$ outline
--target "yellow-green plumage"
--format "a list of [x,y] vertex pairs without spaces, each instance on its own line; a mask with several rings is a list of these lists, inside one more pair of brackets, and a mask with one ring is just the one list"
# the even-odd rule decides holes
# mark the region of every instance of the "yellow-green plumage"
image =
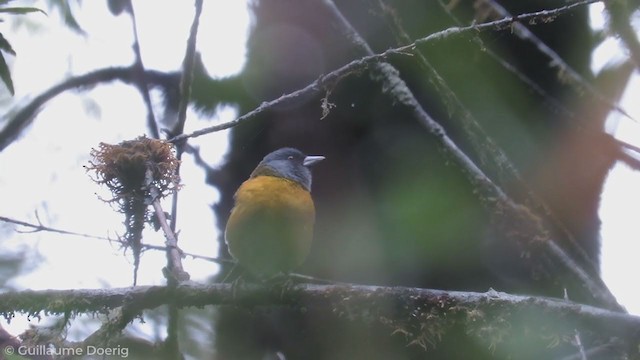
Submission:
[[287,272],[300,265],[308,255],[313,237],[313,227],[315,220],[315,208],[309,192],[296,182],[283,178],[271,176],[258,176],[244,182],[235,194],[236,203],[230,215],[225,233],[225,239],[231,254],[241,265],[256,275],[269,276],[282,272]]

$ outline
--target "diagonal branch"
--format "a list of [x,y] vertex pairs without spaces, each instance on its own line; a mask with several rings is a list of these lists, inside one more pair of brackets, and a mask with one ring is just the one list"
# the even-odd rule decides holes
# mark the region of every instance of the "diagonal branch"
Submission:
[[[421,52],[414,51],[420,63],[427,72],[437,90],[437,93],[443,96],[445,104],[454,108],[460,113],[461,117],[450,117],[454,121],[458,121],[462,130],[469,139],[472,147],[478,155],[481,165],[492,166],[497,170],[497,182],[499,186],[515,182],[525,191],[526,199],[525,203],[533,206],[535,210],[551,222],[552,226],[561,231],[563,236],[568,240],[567,245],[571,246],[572,253],[579,257],[580,263],[584,266],[588,266],[591,273],[597,273],[597,264],[592,260],[570,232],[553,213],[546,203],[538,196],[534,192],[530,186],[524,179],[517,168],[511,161],[507,155],[484,130],[470,111],[466,108],[462,102]],[[404,45],[411,42],[409,37],[402,27],[394,12],[382,0],[378,0],[377,4],[387,18],[393,30]],[[526,76],[501,59],[498,55],[483,46],[480,38],[476,36],[473,40],[489,55],[508,69],[512,70],[517,77],[526,82],[531,81]],[[540,87],[541,95],[548,101],[556,101]],[[453,20],[458,22],[454,15],[449,13]],[[447,11],[446,6],[439,1],[442,7]],[[539,88],[536,84],[532,83],[533,88]]]
[[[559,75],[570,80],[570,84],[578,85],[576,92],[581,93],[585,89],[593,98],[630,119],[634,119],[630,115],[613,100],[610,99],[585,79],[574,69],[562,59],[563,58],[547,45],[523,24],[520,22],[513,24],[513,33],[521,39],[530,42],[535,45],[538,50],[549,59],[549,66],[557,69]],[[486,0],[489,5],[501,16],[506,17],[513,16],[506,9],[495,0]],[[617,1],[603,1],[606,4],[613,3]]]
[[109,315],[109,319],[105,320],[101,327],[90,335],[83,341],[78,343],[72,345],[79,348],[85,348],[88,346],[105,346],[118,337],[127,325],[143,312],[139,307],[130,303],[126,303],[122,306],[114,309]]
[[[612,309],[620,309],[620,306],[600,278],[594,279],[570,256],[551,238],[541,219],[525,207],[515,202],[478,167],[446,134],[444,128],[427,113],[420,105],[409,88],[399,76],[399,72],[387,63],[376,63],[371,68],[371,76],[382,83],[383,92],[387,93],[392,96],[397,104],[401,104],[413,114],[414,118],[426,128],[428,132],[436,138],[443,152],[454,161],[466,176],[471,184],[476,190],[482,203],[491,211],[508,222],[514,221],[523,224],[525,235],[522,237],[532,245],[542,244],[543,248],[577,281],[585,286],[593,297],[600,303]],[[372,50],[343,16],[332,0],[323,0],[324,4],[334,14],[341,32],[363,53],[372,54]]]
[[[145,174],[145,184],[148,188],[150,195],[149,201],[153,207],[157,220],[165,235],[166,243],[167,267],[165,273],[165,277],[167,278],[168,284],[173,285],[190,279],[190,275],[183,269],[182,262],[182,254],[177,244],[178,240],[173,230],[170,226],[160,203],[161,196],[160,192],[153,183],[153,170],[149,164]],[[178,191],[174,190],[174,193]]]
[[[541,97],[552,107],[557,111],[565,114],[570,117],[574,117],[574,113],[563,105],[563,104],[548,93],[532,79],[518,69],[512,64],[493,51],[489,48],[485,46],[482,40],[479,36],[475,36],[472,41],[478,46],[479,50],[485,53],[495,61],[507,71],[514,75],[518,79]],[[464,23],[451,11],[451,7],[444,3],[444,0],[438,0],[439,5],[447,14],[456,25],[460,26]]]

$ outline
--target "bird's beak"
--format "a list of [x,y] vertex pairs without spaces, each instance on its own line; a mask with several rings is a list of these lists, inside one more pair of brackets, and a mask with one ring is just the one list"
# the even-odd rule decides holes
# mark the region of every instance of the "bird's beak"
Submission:
[[306,166],[310,166],[316,163],[325,159],[325,157],[323,156],[306,156],[303,161],[303,165]]

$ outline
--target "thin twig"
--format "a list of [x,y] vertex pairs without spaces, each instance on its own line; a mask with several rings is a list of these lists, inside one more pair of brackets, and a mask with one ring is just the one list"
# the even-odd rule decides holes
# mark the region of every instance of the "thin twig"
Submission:
[[[26,222],[2,216],[0,216],[0,221],[34,229],[28,233],[33,233],[42,231],[62,234],[107,241],[111,242],[118,240],[107,237],[81,233],[51,227],[43,225],[40,221],[36,224]],[[236,262],[229,259],[212,257],[185,252],[181,252],[182,255],[196,259],[217,263],[222,265],[227,264],[233,264]],[[150,250],[166,252],[169,249],[165,246],[161,246],[148,244],[141,244],[142,250]],[[16,232],[25,233],[22,231],[16,230]]]
[[148,86],[145,72],[145,68],[142,60],[139,37],[135,12],[131,1],[126,1],[127,8],[131,17],[134,38],[133,49],[136,56],[134,66],[136,68],[137,86],[142,96],[147,109],[147,124],[152,137],[158,139],[160,136],[152,105]]
[[[191,89],[193,78],[193,74],[196,58],[196,45],[199,20],[202,10],[203,4],[203,0],[195,0],[195,12],[193,21],[191,27],[184,59],[180,84],[180,100],[178,106],[178,116],[176,124],[172,130],[171,136],[183,134],[186,121],[186,114],[191,94]],[[178,193],[176,190],[172,196],[170,228],[173,234],[176,231],[178,218]],[[176,157],[180,162],[184,150],[184,146],[186,142],[173,142],[176,146]],[[175,174],[179,177],[181,166],[179,162]],[[176,248],[177,246],[177,238],[176,240]],[[170,254],[166,254],[170,258]]]
[[182,253],[177,244],[177,238],[169,225],[166,217],[160,203],[160,201],[157,197],[152,203],[157,218],[161,226],[166,238],[166,242],[168,266],[169,273],[172,275],[169,279],[174,279],[179,282],[189,280],[189,275],[183,269],[181,258],[182,258]]
[[145,182],[150,194],[150,198],[149,200],[154,209],[155,215],[162,230],[163,230],[166,240],[165,244],[167,249],[166,253],[167,257],[167,270],[165,276],[169,284],[174,284],[189,280],[189,274],[183,270],[181,250],[178,248],[177,239],[174,232],[169,225],[167,219],[160,203],[160,193],[153,183],[153,171],[149,166],[146,171]]
[[193,78],[193,73],[196,57],[196,43],[199,24],[199,20],[202,10],[203,4],[203,0],[195,0],[195,12],[193,21],[191,27],[184,59],[183,61],[182,76],[180,84],[180,91],[181,97],[178,109],[178,120],[176,125],[172,130],[172,135],[178,135],[183,133],[186,120],[186,113],[190,98]]
[[618,339],[614,338],[608,343],[591,348],[587,350],[585,348],[584,357],[582,353],[578,353],[565,357],[559,360],[582,360],[591,358],[598,359],[625,359],[626,357],[620,353],[620,349],[624,348],[623,342]]
[[[235,261],[230,259],[213,257],[185,252],[180,249],[180,254],[184,257],[189,257],[194,259],[198,259],[215,263],[221,264],[222,265],[233,264],[237,263]],[[160,246],[147,244],[142,244],[143,249],[146,249],[160,251],[168,251],[168,247],[164,246]]]
[[[37,224],[30,223],[2,216],[0,216],[0,221],[14,224],[33,229],[34,230],[30,232],[38,232],[43,231],[75,236],[104,240],[108,241],[112,241],[112,239],[106,237],[87,234],[64,230],[46,226],[41,223],[39,219]],[[19,233],[20,231],[15,230]]]
[[343,285],[348,285],[348,283],[333,280],[324,278],[320,278],[312,276],[296,273],[291,273],[287,275],[292,278],[290,279],[300,280],[301,282],[305,282],[315,284],[322,284]]
[[[587,355],[586,357],[585,349],[583,345],[579,330],[577,328],[573,330],[575,331],[574,338],[575,344],[578,349],[578,353],[581,357],[581,359],[579,360],[588,360]],[[566,287],[564,290],[564,295],[563,297],[565,301],[570,301]]]
[[640,147],[637,146],[629,143],[623,140],[618,139],[614,137],[612,137],[618,145],[629,150],[634,152],[638,155],[640,155]]

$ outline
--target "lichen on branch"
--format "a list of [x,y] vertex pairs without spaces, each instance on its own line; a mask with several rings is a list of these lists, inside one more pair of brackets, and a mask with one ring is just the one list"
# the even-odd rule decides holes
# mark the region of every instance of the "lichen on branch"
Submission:
[[142,232],[145,222],[152,218],[148,213],[148,205],[158,198],[163,198],[179,188],[179,178],[176,171],[180,161],[176,158],[174,146],[168,142],[141,136],[133,140],[124,141],[116,145],[100,143],[98,147],[91,150],[90,154],[93,160],[86,167],[87,171],[92,171],[96,174],[92,178],[96,183],[107,186],[113,197],[105,202],[116,203],[119,211],[125,215],[125,225],[126,231],[123,237],[123,244],[132,249],[134,260],[134,286],[137,281],[137,271],[139,264],[142,247]]
[[145,182],[145,175],[148,167],[152,172],[153,178],[153,184],[160,192],[162,197],[166,196],[173,190],[178,188],[179,178],[174,174],[179,162],[175,156],[175,151],[172,144],[162,140],[152,139],[142,136],[133,140],[128,140],[115,145],[100,143],[97,149],[92,149],[91,154],[93,159],[87,169],[95,171],[97,177],[93,180],[98,183],[106,185],[114,195],[113,201],[132,196],[146,199],[149,195],[149,189]]

